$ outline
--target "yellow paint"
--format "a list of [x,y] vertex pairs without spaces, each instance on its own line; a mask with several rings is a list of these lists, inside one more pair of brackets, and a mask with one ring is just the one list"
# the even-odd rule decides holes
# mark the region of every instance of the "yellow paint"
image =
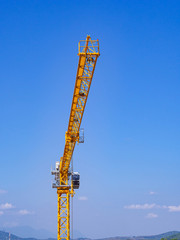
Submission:
[[68,182],[68,172],[72,156],[75,146],[76,142],[79,142],[79,132],[82,119],[88,96],[90,87],[98,56],[100,55],[99,50],[99,40],[91,40],[90,36],[87,36],[86,41],[79,41],[79,60],[74,91],[69,121],[68,129],[65,135],[65,142],[64,153],[60,160],[60,187],[57,188],[58,200],[58,224],[57,228],[58,232],[57,240],[69,240],[70,238],[70,194],[73,198],[74,194],[74,190],[72,184],[69,187]]

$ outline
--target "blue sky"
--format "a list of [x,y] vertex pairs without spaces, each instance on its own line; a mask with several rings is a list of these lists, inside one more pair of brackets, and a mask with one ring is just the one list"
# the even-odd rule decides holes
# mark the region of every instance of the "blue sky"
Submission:
[[26,225],[38,229],[42,228],[56,233],[57,217],[57,200],[56,191],[51,188],[51,168],[63,153],[65,132],[67,128],[78,62],[78,40],[84,40],[89,33],[92,39],[99,39],[101,55],[98,60],[82,124],[85,131],[85,143],[77,146],[74,155],[74,170],[79,171],[81,175],[81,185],[73,200],[74,228],[87,237],[96,238],[123,235],[155,234],[172,230],[180,230],[180,193],[179,186],[180,150],[179,146],[180,138],[180,66],[180,2],[175,0],[171,1],[119,0],[62,1],[32,0],[21,1],[1,0],[0,5],[0,90],[0,107],[1,111],[0,126],[0,157],[1,161],[0,174],[0,228]]

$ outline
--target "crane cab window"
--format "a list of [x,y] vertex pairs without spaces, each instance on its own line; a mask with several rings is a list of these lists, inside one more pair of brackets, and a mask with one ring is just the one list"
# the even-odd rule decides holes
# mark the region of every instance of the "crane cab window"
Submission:
[[74,189],[78,189],[80,184],[80,174],[76,172],[77,173],[73,173],[72,176],[73,187]]

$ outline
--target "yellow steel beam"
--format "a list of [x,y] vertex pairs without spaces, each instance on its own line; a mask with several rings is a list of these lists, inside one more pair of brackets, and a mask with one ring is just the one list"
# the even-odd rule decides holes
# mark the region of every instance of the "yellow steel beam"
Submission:
[[70,238],[70,203],[69,197],[70,199],[70,194],[69,190],[62,190],[58,189],[57,191],[58,197],[58,223],[57,228],[58,232],[57,239],[59,240],[63,239],[65,240],[69,240]]
[[85,41],[80,41],[79,46],[79,60],[74,91],[69,121],[68,128],[65,138],[65,143],[64,152],[63,156],[60,161],[60,177],[67,176],[69,167],[74,149],[77,140],[79,142],[79,131],[84,111],[90,88],[97,59],[100,54],[99,51],[99,40],[92,40],[88,35]]
[[57,189],[58,199],[58,235],[57,240],[69,240],[70,238],[70,195],[73,196],[74,192],[72,184],[69,187],[68,180],[68,172],[72,156],[75,146],[76,142],[79,141],[79,132],[82,119],[88,96],[98,56],[100,55],[99,50],[99,40],[91,40],[90,36],[87,36],[86,41],[79,41],[79,60],[74,91],[69,121],[68,129],[65,135],[65,142],[64,153],[60,160],[60,185]]

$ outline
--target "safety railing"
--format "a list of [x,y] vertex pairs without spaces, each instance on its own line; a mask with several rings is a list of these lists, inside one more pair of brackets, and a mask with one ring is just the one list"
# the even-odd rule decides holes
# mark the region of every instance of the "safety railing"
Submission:
[[99,54],[99,40],[91,40],[91,38],[88,40],[80,40],[78,46],[79,55],[80,54],[82,54],[86,52],[90,54]]

